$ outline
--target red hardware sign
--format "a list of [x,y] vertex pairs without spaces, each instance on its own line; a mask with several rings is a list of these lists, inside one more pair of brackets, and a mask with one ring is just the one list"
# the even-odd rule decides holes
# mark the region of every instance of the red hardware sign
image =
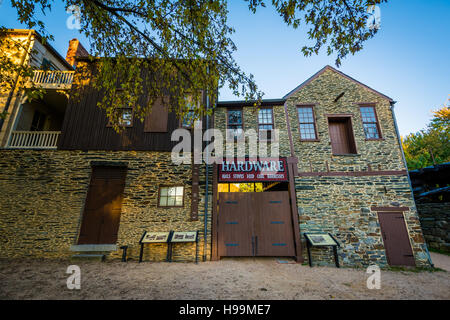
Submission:
[[222,163],[218,165],[218,170],[219,176],[218,178],[219,182],[261,182],[284,181],[288,181],[287,170],[287,165],[286,158],[267,158],[251,159],[245,158],[247,159],[223,159]]

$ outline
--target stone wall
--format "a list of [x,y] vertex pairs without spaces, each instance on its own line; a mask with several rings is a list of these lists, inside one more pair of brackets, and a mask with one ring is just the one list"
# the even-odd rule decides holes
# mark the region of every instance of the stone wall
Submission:
[[[285,157],[290,155],[290,148],[288,130],[287,132],[286,118],[284,106],[272,106],[273,110],[274,124],[274,128],[280,133],[277,141],[279,150],[279,156]],[[258,134],[258,113],[256,108],[252,107],[243,107],[243,130],[254,129]],[[214,118],[214,128],[222,130],[225,139],[225,131],[227,124],[227,108],[223,107],[215,109]],[[223,146],[223,151],[225,155],[227,150],[232,150],[237,155],[237,144],[233,141],[224,141]],[[278,156],[275,154],[271,154],[271,143],[267,141],[267,156]],[[249,151],[248,140],[247,142],[245,155],[249,155]]]
[[[117,246],[128,245],[130,258],[137,259],[139,254],[139,240],[144,230],[153,231],[200,231],[199,253],[201,258],[203,253],[204,233],[204,218],[205,180],[204,167],[200,172],[200,196],[198,221],[190,221],[191,165],[176,165],[172,164],[169,152],[97,151],[56,151],[0,150],[0,257],[69,257],[74,253],[70,251],[70,246],[76,244],[91,173],[91,161],[126,162],[128,167],[118,238]],[[185,188],[185,204],[183,208],[157,208],[158,185],[182,184]],[[174,247],[174,260],[194,260],[195,244],[179,244]],[[144,260],[161,260],[165,258],[166,246],[160,245],[146,245]],[[109,258],[121,258],[121,250],[110,253]],[[210,235],[208,234],[207,259],[210,254]],[[210,230],[210,211],[208,217],[208,230]]]
[[446,252],[450,252],[450,203],[423,203],[417,204],[418,213],[424,236],[429,247]]
[[[370,207],[391,207],[393,202],[411,210],[404,212],[405,220],[417,266],[428,266],[427,255],[417,214],[410,191],[407,176],[383,176],[339,177],[321,176],[323,177],[301,177],[295,179],[300,229],[301,233],[308,232],[331,232],[341,244],[338,253],[341,264],[348,266],[366,266],[374,263],[380,266],[386,266],[387,262],[377,212],[372,211]],[[312,256],[313,263],[329,265],[334,263],[332,253],[322,249],[315,249]],[[305,243],[304,257],[307,258]]]
[[[286,101],[291,127],[295,153],[299,160],[299,172],[317,171],[326,172],[328,167],[330,171],[367,171],[369,166],[374,170],[406,170],[403,162],[389,101],[366,88],[330,69],[326,69],[322,74],[303,87],[300,91],[294,94]],[[332,154],[327,114],[351,114],[353,131],[358,154],[346,156]],[[300,141],[299,125],[296,106],[299,104],[315,104],[314,110],[317,124],[318,137],[319,141],[315,142]],[[359,106],[355,103],[374,103],[381,129],[382,140],[370,141],[365,138]],[[346,92],[337,102],[333,102],[342,92]]]

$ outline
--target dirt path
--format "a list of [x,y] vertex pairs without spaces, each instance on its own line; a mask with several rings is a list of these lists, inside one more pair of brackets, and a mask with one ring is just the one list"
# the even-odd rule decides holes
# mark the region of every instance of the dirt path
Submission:
[[198,300],[205,299],[450,299],[450,272],[403,272],[381,271],[381,290],[368,290],[366,286],[367,275],[364,270],[317,267],[311,268],[297,264],[280,264],[274,259],[264,259],[260,260],[246,259],[244,260],[223,260],[219,262],[209,262],[196,264],[188,263],[142,263],[130,262],[126,263],[116,262],[77,262],[81,269],[81,290],[68,290],[66,286],[66,267],[74,262],[41,260],[0,260],[0,299],[194,299]]

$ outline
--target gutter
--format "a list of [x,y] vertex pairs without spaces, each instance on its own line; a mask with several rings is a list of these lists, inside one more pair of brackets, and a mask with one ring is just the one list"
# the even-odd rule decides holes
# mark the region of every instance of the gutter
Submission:
[[[204,263],[206,261],[207,253],[207,243],[208,227],[207,222],[208,224],[208,213],[209,191],[209,165],[208,163],[209,157],[208,153],[206,153],[205,157],[205,194],[204,217],[204,242],[203,255],[203,259]],[[208,93],[208,89],[206,92],[206,109],[208,112],[210,105],[209,97]],[[210,115],[206,114],[206,123],[205,130],[209,130],[209,116]]]

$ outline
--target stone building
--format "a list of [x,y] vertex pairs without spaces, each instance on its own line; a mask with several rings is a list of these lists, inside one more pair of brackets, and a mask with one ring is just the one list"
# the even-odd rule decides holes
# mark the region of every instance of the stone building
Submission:
[[[219,102],[215,114],[214,128],[234,130],[246,130],[250,128],[260,131],[278,129],[279,154],[287,160],[289,172],[286,180],[275,185],[264,183],[263,191],[284,192],[289,193],[290,207],[284,209],[284,224],[293,224],[293,231],[287,227],[279,232],[286,235],[281,242],[293,248],[299,262],[306,256],[303,233],[331,232],[342,246],[338,250],[340,262],[346,265],[367,265],[373,263],[381,265],[429,265],[428,257],[404,162],[393,110],[393,100],[333,68],[327,66],[280,99],[263,101],[259,110],[255,110],[251,103],[235,101]],[[330,251],[322,248],[313,251],[312,258],[319,263],[328,264],[333,263]],[[213,241],[213,259],[229,253],[240,255],[239,246],[215,250]],[[217,237],[219,248],[227,239],[220,236],[220,232],[228,232],[221,227],[214,229],[213,239]],[[219,208],[213,208],[213,226],[222,221]],[[214,189],[220,196],[222,188],[220,178],[215,182],[219,187]],[[222,196],[224,202],[230,201],[230,196]],[[294,241],[288,242],[293,233]]]
[[[425,246],[401,151],[392,108],[392,99],[327,66],[282,98],[262,101],[258,109],[250,102],[240,101],[218,102],[210,107],[215,109],[210,123],[206,117],[202,121],[224,132],[224,150],[238,150],[249,129],[253,129],[258,147],[265,146],[271,151],[253,158],[253,152],[245,151],[243,157],[216,158],[216,164],[173,164],[170,151],[177,142],[171,141],[171,133],[184,125],[162,102],[157,102],[144,122],[133,121],[133,114],[124,110],[122,120],[123,130],[119,135],[109,126],[104,111],[95,106],[102,94],[89,84],[71,88],[82,92],[77,99],[69,97],[56,143],[51,146],[29,143],[5,144],[0,153],[0,256],[5,257],[67,257],[90,254],[104,256],[108,259],[121,258],[120,246],[128,246],[128,258],[138,259],[142,232],[199,231],[199,251],[204,260],[216,260],[226,256],[290,256],[301,262],[307,259],[304,233],[329,233],[339,242],[338,255],[340,263],[345,266],[360,266],[372,264],[425,266],[429,264]],[[192,242],[174,246],[173,259],[179,261],[192,261],[197,247]],[[144,247],[144,260],[163,261],[166,256],[167,244],[152,244]],[[312,251],[313,263],[332,264],[332,256],[328,249],[318,248]],[[88,64],[87,60],[79,57],[74,77],[76,84],[81,64]],[[69,52],[79,52],[72,47]]]

